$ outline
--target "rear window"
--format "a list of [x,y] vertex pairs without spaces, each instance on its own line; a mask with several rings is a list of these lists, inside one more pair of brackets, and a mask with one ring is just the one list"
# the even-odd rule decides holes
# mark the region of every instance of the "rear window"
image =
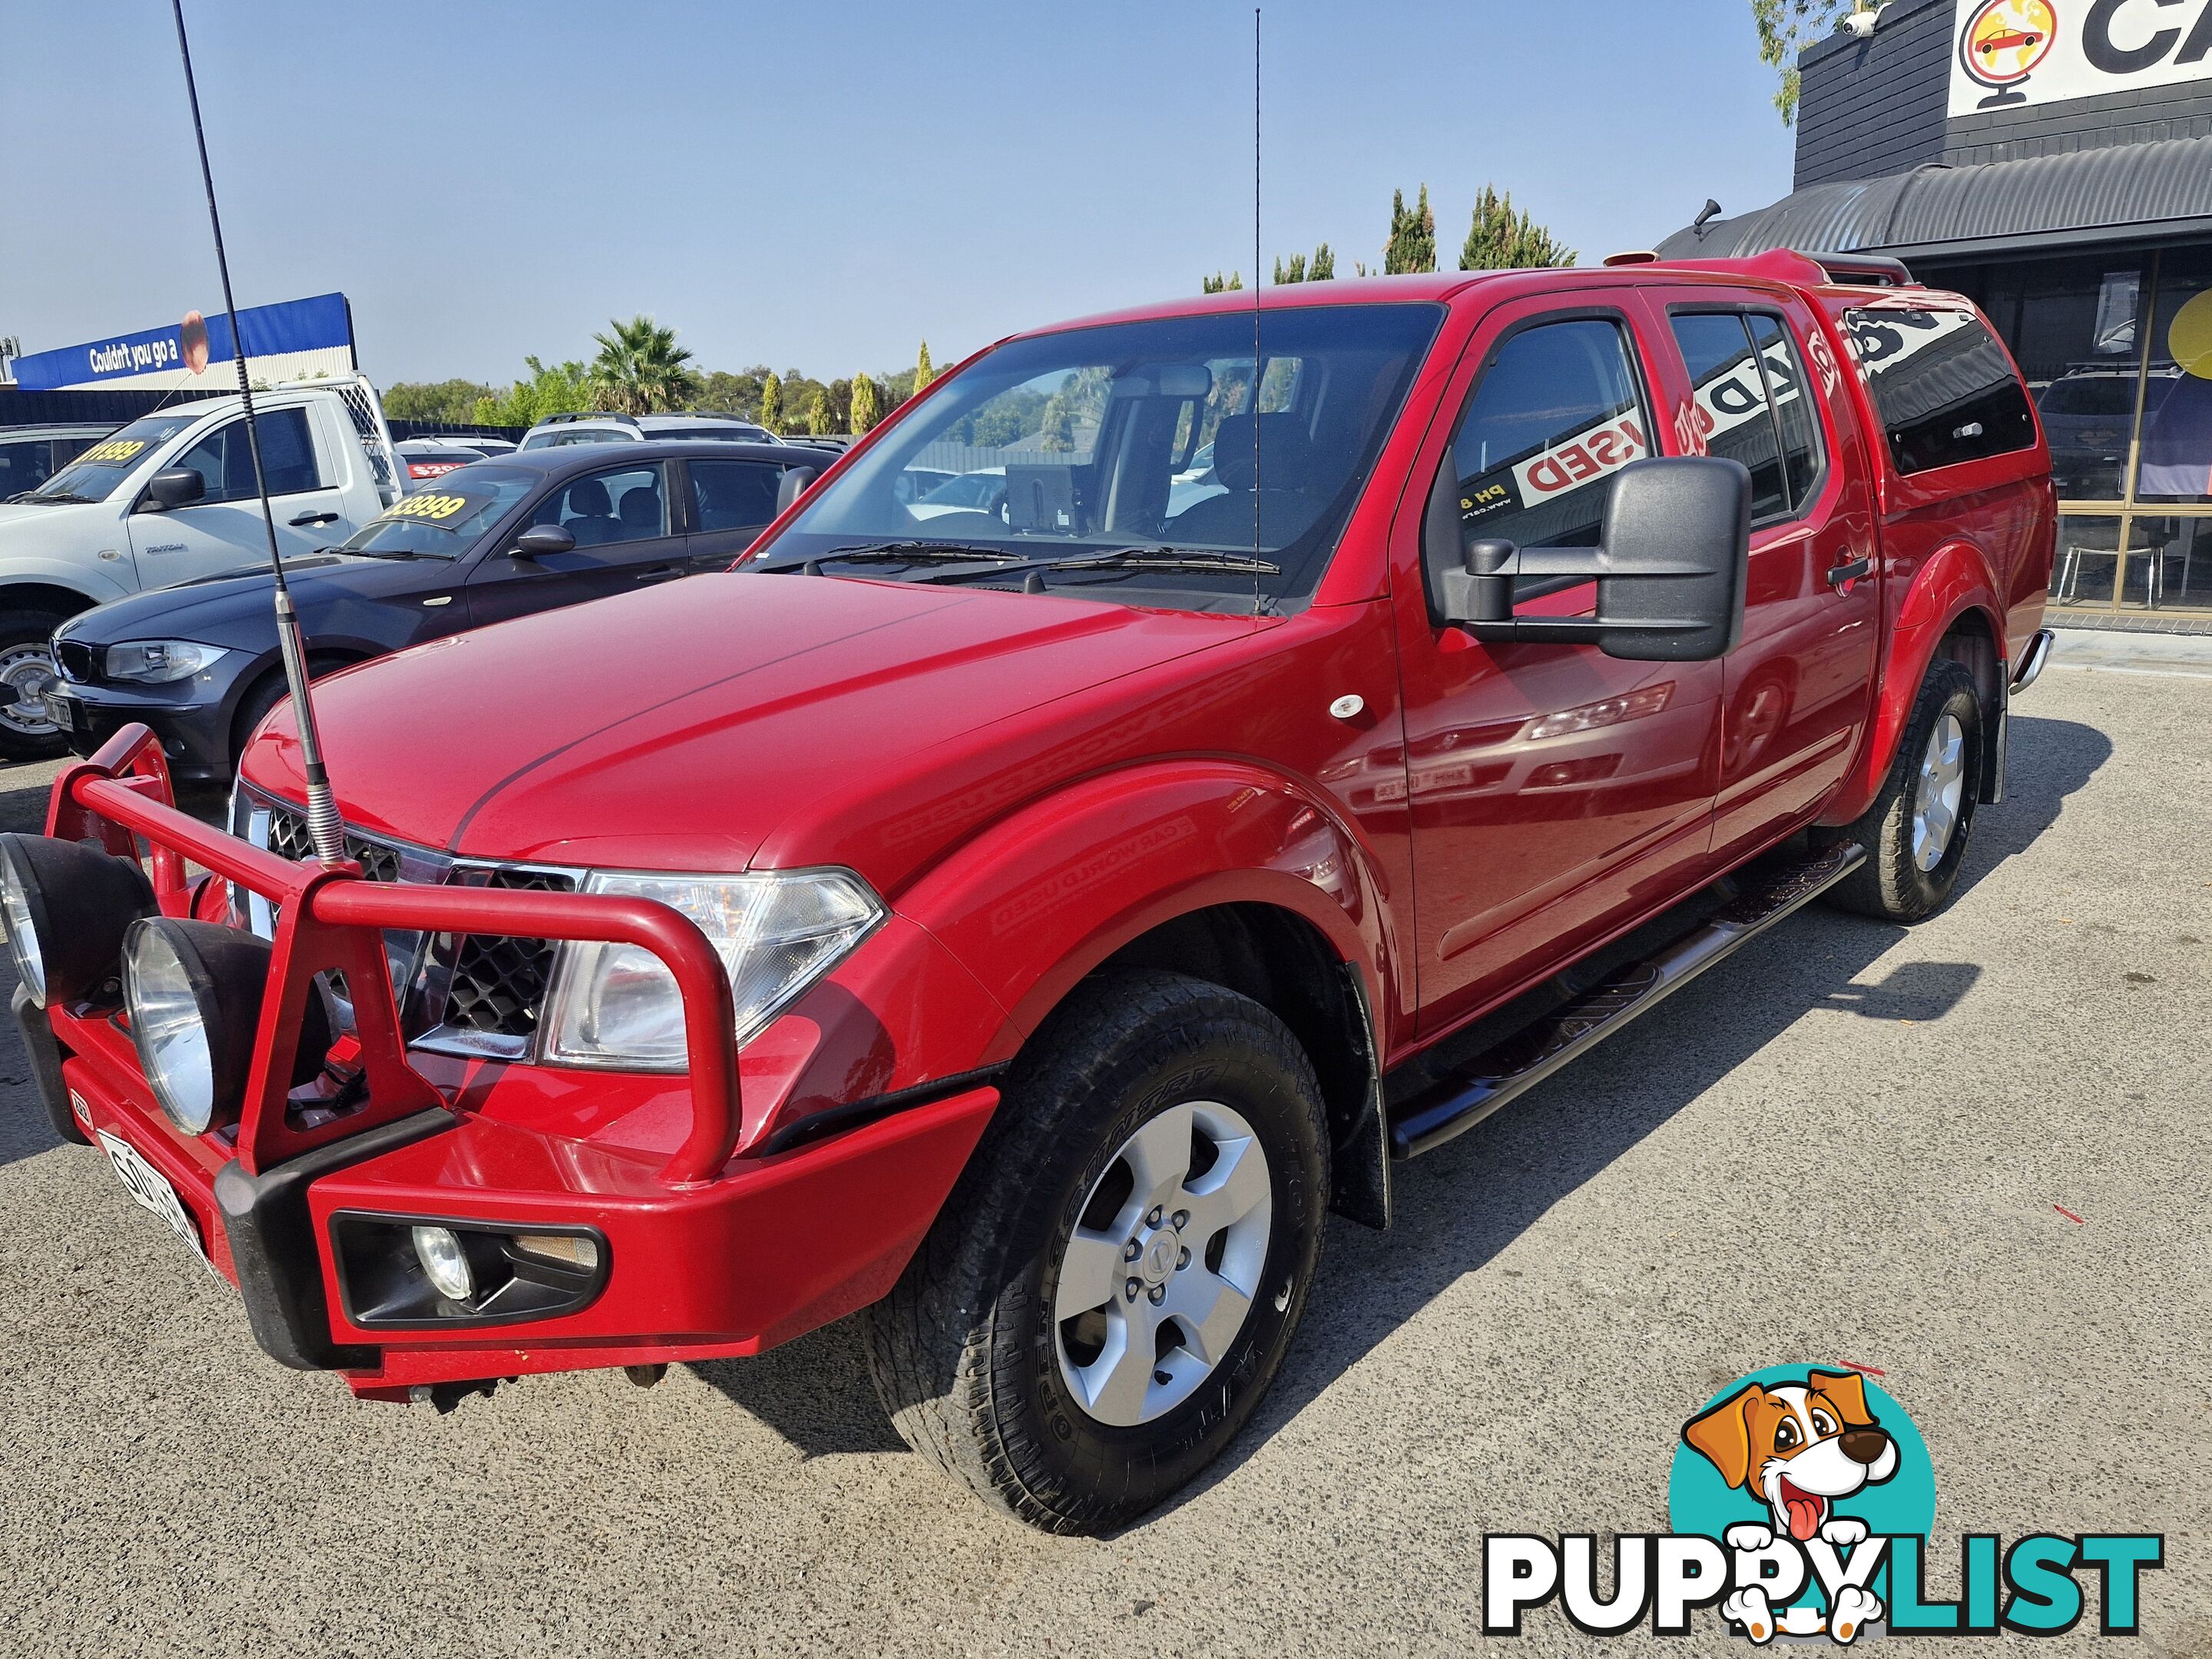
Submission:
[[1882,422],[1893,463],[1901,474],[1913,474],[2033,447],[2036,431],[2027,394],[1988,326],[1970,312],[1885,307],[1850,311],[1845,317],[1849,339]]

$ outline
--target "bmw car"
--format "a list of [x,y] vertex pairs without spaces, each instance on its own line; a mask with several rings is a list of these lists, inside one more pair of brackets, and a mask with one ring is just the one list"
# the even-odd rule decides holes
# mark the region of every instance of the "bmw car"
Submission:
[[[690,441],[544,448],[474,462],[425,482],[340,545],[286,560],[287,575],[317,676],[451,633],[727,566],[832,458],[794,446]],[[124,724],[143,720],[158,734],[174,776],[196,781],[226,782],[246,738],[283,695],[269,570],[260,564],[125,598],[72,617],[52,636],[57,678],[46,702],[76,752],[88,755]]]

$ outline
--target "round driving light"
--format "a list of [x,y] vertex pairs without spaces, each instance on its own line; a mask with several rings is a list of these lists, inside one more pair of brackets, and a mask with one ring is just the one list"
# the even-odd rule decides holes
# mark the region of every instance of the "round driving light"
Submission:
[[412,1228],[412,1243],[416,1258],[434,1288],[447,1300],[458,1303],[470,1302],[475,1291],[474,1273],[460,1240],[450,1228],[435,1225],[416,1225]]
[[123,945],[123,980],[125,1009],[140,1065],[165,1113],[179,1128],[195,1136],[237,1115],[243,1099],[271,955],[270,945],[248,932],[210,923],[155,917],[134,922]]
[[0,834],[0,914],[16,974],[39,1007],[112,994],[118,954],[130,926],[156,908],[151,887],[141,866],[92,845],[35,836]]

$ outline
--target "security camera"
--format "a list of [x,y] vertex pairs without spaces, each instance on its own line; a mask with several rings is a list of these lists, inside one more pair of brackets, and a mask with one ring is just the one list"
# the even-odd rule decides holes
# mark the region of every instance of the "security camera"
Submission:
[[1875,34],[1881,11],[1886,9],[1886,3],[1869,9],[1855,9],[1844,21],[1845,27],[1857,39],[1863,40],[1870,40]]

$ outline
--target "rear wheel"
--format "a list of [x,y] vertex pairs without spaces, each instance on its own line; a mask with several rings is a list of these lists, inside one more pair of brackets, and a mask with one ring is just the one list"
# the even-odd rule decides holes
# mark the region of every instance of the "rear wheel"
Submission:
[[1982,708],[1974,679],[1966,666],[1941,658],[1928,668],[1882,792],[1862,818],[1842,835],[1867,847],[1869,860],[1829,894],[1834,902],[1863,914],[1904,924],[1920,921],[1943,906],[1953,892],[1970,841],[1981,769]]
[[1277,1018],[1249,999],[1180,975],[1144,972],[1103,981],[1039,1031],[1011,1077],[996,1120],[899,1285],[867,1314],[869,1358],[879,1395],[904,1438],[1000,1510],[1051,1533],[1094,1532],[1127,1522],[1202,1471],[1248,1419],[1282,1362],[1317,1263],[1327,1200],[1325,1116],[1309,1059]]
[[67,738],[49,713],[42,694],[45,684],[54,676],[50,642],[52,633],[65,618],[56,613],[28,609],[0,611],[0,757],[20,762],[56,757],[67,751]]

